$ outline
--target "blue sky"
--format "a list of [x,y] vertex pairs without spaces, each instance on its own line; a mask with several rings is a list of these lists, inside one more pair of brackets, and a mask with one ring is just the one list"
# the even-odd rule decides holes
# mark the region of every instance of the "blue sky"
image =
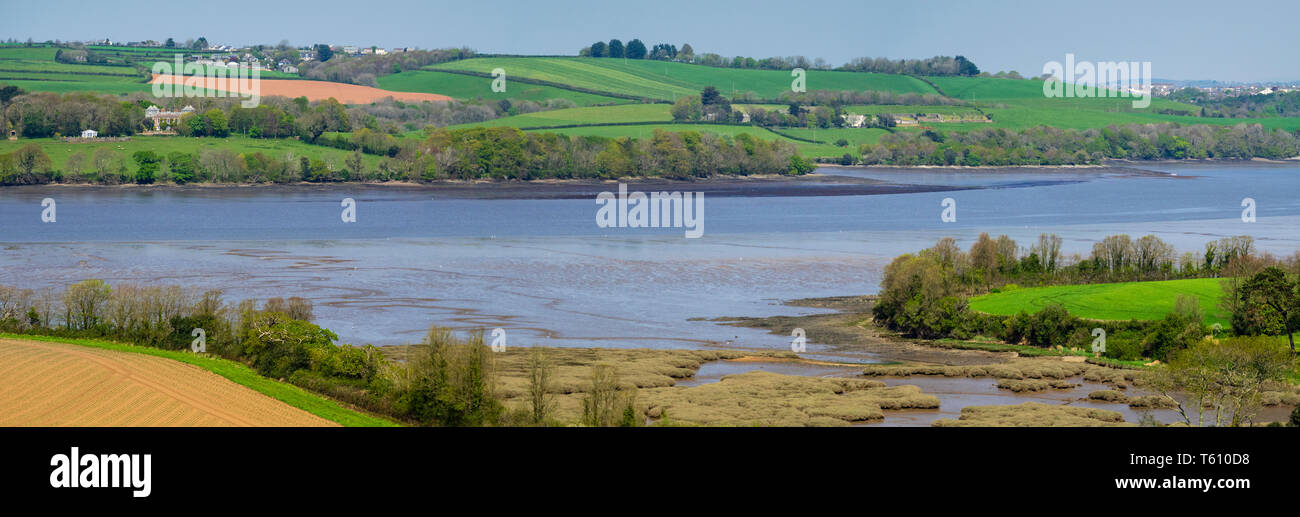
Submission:
[[570,55],[595,40],[640,38],[647,43],[690,43],[696,51],[748,56],[801,55],[824,58],[836,66],[856,56],[913,57],[963,54],[987,71],[1016,70],[1026,75],[1039,75],[1046,61],[1063,61],[1067,52],[1088,61],[1151,61],[1155,77],[1176,79],[1299,80],[1300,3],[1295,0],[1138,2],[1091,0],[1081,2],[978,0],[959,1],[889,0],[747,1],[743,2],[662,0],[653,2],[460,0],[455,2],[392,0],[379,1],[207,2],[145,1],[92,2],[59,0],[24,1],[0,0],[0,38],[133,40],[207,37],[211,42],[237,44],[291,42],[423,47],[466,46],[482,52]]

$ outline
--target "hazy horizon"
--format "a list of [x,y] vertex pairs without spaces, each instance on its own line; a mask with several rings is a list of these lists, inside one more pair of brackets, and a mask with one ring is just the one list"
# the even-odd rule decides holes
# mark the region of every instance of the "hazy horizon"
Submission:
[[258,4],[248,9],[232,3],[184,4],[154,0],[98,4],[53,0],[42,2],[5,2],[6,17],[0,21],[0,38],[25,41],[110,39],[124,41],[207,38],[210,43],[237,45],[291,43],[435,48],[466,47],[485,53],[573,55],[594,41],[641,39],[648,47],[656,43],[691,44],[695,52],[761,57],[802,55],[838,66],[856,57],[923,58],[938,55],[965,55],[987,73],[1015,70],[1026,76],[1039,76],[1046,61],[1062,61],[1067,52],[1087,61],[1151,61],[1154,76],[1176,80],[1271,81],[1300,80],[1291,54],[1300,46],[1300,31],[1294,31],[1293,20],[1300,18],[1300,3],[1269,0],[1253,3],[1246,16],[1226,16],[1221,3],[1193,0],[1163,6],[1103,0],[1088,3],[1088,10],[1064,9],[1057,3],[918,1],[907,4],[830,0],[802,10],[777,2],[710,4],[669,0],[650,5],[586,1],[541,4],[484,0],[474,3],[391,1],[374,10],[354,3],[323,0],[314,3]]

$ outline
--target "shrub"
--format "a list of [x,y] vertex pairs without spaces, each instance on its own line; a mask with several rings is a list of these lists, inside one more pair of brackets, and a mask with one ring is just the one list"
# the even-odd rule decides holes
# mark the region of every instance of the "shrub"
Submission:
[[1030,316],[1028,320],[1028,332],[1026,338],[1030,345],[1047,348],[1061,346],[1065,346],[1078,323],[1078,318],[1071,316],[1063,305],[1054,303],[1047,306],[1038,312]]
[[312,349],[333,347],[333,341],[338,339],[337,334],[309,322],[293,319],[284,313],[262,311],[254,314],[244,322],[240,332],[240,340],[243,346],[242,353],[260,374],[274,378],[286,378],[296,370],[311,368]]
[[1122,331],[1120,332],[1107,334],[1106,347],[1103,355],[1109,358],[1123,360],[1138,360],[1143,358],[1144,348],[1141,341],[1141,335],[1133,331]]
[[433,327],[410,361],[394,373],[394,410],[425,425],[462,426],[478,426],[496,423],[504,411],[493,389],[494,372],[490,349],[484,344],[481,333],[475,333],[466,341],[456,340],[447,328]]

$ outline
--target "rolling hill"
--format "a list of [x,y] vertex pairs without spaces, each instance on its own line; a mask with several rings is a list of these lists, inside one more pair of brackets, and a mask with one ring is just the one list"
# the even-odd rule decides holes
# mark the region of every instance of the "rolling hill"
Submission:
[[628,103],[633,101],[549,86],[517,82],[509,84],[505,92],[494,92],[491,88],[491,79],[469,75],[433,70],[412,70],[380,77],[377,81],[380,88],[391,91],[431,93],[446,95],[462,101],[487,100],[498,101],[504,99],[525,100],[539,102],[551,99],[568,99],[579,106],[585,106]]
[[[687,95],[697,95],[705,86],[714,86],[726,95],[753,91],[761,98],[774,98],[790,90],[792,79],[790,71],[734,69],[709,67],[684,63],[649,60],[626,60],[614,58],[517,57],[490,57],[447,62],[425,68],[432,70],[457,70],[488,74],[498,67],[506,72],[508,88],[510,77],[519,77],[596,91],[662,100],[670,100]],[[871,90],[901,93],[936,93],[934,89],[921,80],[907,76],[820,70],[808,70],[807,89],[812,90]]]

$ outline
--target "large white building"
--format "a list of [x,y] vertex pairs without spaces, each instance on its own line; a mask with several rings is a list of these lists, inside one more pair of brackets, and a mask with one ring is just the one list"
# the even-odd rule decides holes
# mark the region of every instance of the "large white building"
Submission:
[[159,131],[163,129],[164,124],[170,127],[173,124],[179,121],[181,117],[186,114],[194,112],[195,108],[189,105],[185,106],[180,112],[170,111],[164,111],[155,105],[151,105],[146,111],[146,117],[154,122],[154,130]]

